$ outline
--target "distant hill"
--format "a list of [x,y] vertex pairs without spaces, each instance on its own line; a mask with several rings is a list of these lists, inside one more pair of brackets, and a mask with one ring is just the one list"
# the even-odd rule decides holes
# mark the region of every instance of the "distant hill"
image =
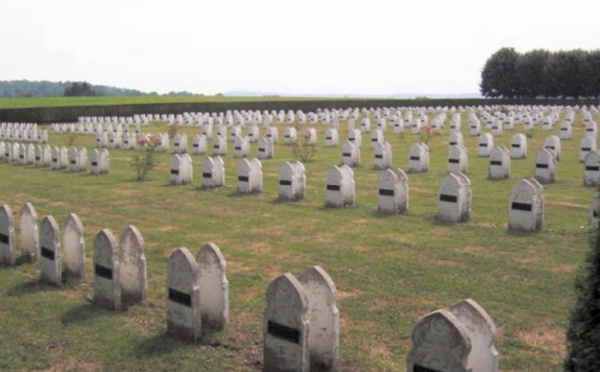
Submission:
[[[63,96],[65,89],[70,86],[73,82],[68,81],[62,82],[38,81],[17,80],[0,81],[0,97],[8,98],[9,97],[32,97],[55,96]],[[132,96],[157,95],[157,93],[146,93],[138,90],[99,85],[93,85],[93,88],[97,95],[106,96]]]

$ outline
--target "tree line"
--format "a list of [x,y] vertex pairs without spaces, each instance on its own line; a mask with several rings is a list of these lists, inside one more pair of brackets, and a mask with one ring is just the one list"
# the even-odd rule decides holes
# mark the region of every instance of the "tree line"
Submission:
[[480,91],[484,97],[495,98],[600,98],[600,50],[586,51],[580,49],[565,51],[552,52],[542,49],[537,49],[524,53],[519,53],[514,48],[503,47],[488,58],[481,73]]

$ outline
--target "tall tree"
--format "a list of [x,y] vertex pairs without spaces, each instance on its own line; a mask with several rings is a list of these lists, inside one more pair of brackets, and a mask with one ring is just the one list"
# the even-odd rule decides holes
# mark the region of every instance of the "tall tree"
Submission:
[[557,96],[577,98],[585,94],[585,87],[586,83],[584,75],[585,71],[585,65],[586,61],[585,54],[582,50],[573,50],[571,51],[560,51],[552,54],[548,60],[544,70],[548,82],[547,89],[547,96]]
[[95,96],[96,93],[90,83],[84,82],[73,82],[70,86],[66,88],[64,92],[64,96]]
[[533,98],[544,95],[546,88],[546,77],[544,73],[544,68],[551,54],[549,51],[541,49],[537,49],[525,53],[520,56],[517,62],[517,73],[519,80],[522,95],[531,98]]
[[585,57],[586,59],[585,69],[586,69],[584,74],[585,78],[585,97],[593,97],[597,98],[600,97],[600,50],[593,50],[595,51],[588,52]]
[[486,62],[481,74],[482,79],[480,85],[480,91],[485,97],[502,98],[509,98],[518,96],[521,90],[519,82],[519,78],[517,72],[517,63],[519,55],[514,48],[503,47],[491,56]]

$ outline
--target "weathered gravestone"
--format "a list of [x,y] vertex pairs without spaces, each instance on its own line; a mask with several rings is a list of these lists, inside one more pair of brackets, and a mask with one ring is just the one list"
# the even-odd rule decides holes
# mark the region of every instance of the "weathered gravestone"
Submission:
[[560,126],[559,138],[562,140],[571,140],[572,136],[572,127],[570,122],[566,121],[564,121]]
[[449,173],[442,179],[438,194],[438,208],[437,217],[439,221],[454,222],[464,222],[469,220],[471,212],[471,184],[469,179],[462,173]]
[[234,141],[234,157],[238,158],[241,157],[245,157],[249,156],[250,150],[250,144],[247,137],[243,136],[236,136],[235,140]]
[[37,214],[35,209],[31,203],[24,203],[20,211],[20,248],[22,256],[25,257],[29,260],[37,260],[40,254],[39,235],[37,221]]
[[51,152],[51,147],[47,144],[45,144],[42,149],[42,167],[49,167],[51,164],[51,157],[52,159]]
[[306,186],[306,181],[305,168],[302,163],[298,162],[291,163],[286,161],[279,169],[279,199],[292,201],[304,199],[304,197]]
[[598,137],[598,131],[597,124],[595,121],[591,121],[591,120],[585,123],[585,131],[586,135],[590,135],[591,137],[596,138]]
[[215,136],[213,144],[213,156],[225,156],[227,153],[227,144],[226,137],[216,136]]
[[599,225],[600,219],[600,192],[595,192],[592,200],[590,214],[590,224],[592,228],[593,229],[597,229]]
[[556,161],[560,161],[561,146],[561,142],[559,137],[555,135],[552,135],[547,137],[544,143],[544,148],[551,150],[552,150],[555,157]]
[[72,172],[79,172],[79,153],[77,149],[72,147],[69,153],[69,170]]
[[317,132],[315,128],[307,128],[304,132],[305,145],[316,145],[317,143]]
[[372,144],[373,148],[373,154],[374,158],[373,167],[375,169],[386,169],[392,167],[392,149],[391,145],[387,142],[382,143],[380,142],[376,142]]
[[225,174],[224,163],[221,157],[218,156],[213,158],[209,157],[203,161],[202,179],[202,187],[207,188],[211,188],[220,187],[225,185]]
[[597,149],[597,142],[595,138],[587,135],[581,139],[580,143],[579,160],[580,162],[584,162],[586,156],[592,151],[596,151]]
[[409,202],[409,190],[407,176],[403,170],[390,168],[383,171],[379,176],[378,195],[378,212],[384,214],[388,214],[403,213],[407,211]]
[[85,270],[86,256],[84,234],[83,226],[78,216],[74,213],[70,213],[65,220],[63,226],[63,249],[66,275],[74,278],[81,279],[85,278]]
[[87,170],[87,166],[88,156],[87,149],[83,146],[78,152],[78,156],[77,160],[78,164],[78,169],[80,172],[84,172]]
[[464,146],[464,138],[461,132],[451,132],[449,136],[449,143],[448,141],[449,146],[460,145],[460,146]]
[[393,120],[393,134],[398,134],[403,133],[405,129],[404,126],[404,122],[400,114],[398,114]]
[[326,271],[319,266],[313,266],[302,273],[297,279],[302,285],[308,301],[308,308],[307,315],[309,327],[308,338],[308,345],[311,371],[332,371],[336,370],[339,348],[340,323],[339,316],[339,311],[336,304],[338,293],[333,281]]
[[257,155],[258,159],[269,159],[274,157],[274,144],[272,139],[265,137],[259,139],[258,144],[258,153]]
[[260,136],[260,129],[256,126],[250,126],[247,131],[247,137],[249,142],[252,143],[256,142],[259,140]]
[[226,277],[226,262],[218,246],[211,242],[204,245],[199,251],[196,256],[198,271],[198,285],[200,293],[200,299],[199,308],[202,328],[217,331],[223,331],[227,326],[229,315],[229,292],[228,281]]
[[596,151],[589,152],[584,161],[583,185],[587,186],[595,186],[600,185],[600,152]]
[[358,145],[354,142],[350,141],[346,141],[342,146],[342,163],[350,167],[358,167],[360,164],[360,149]]
[[481,132],[481,123],[479,119],[474,114],[469,117],[469,135],[472,136],[480,136]]
[[94,246],[93,259],[94,271],[93,290],[94,288],[93,302],[96,306],[113,310],[117,310],[121,308],[121,285],[120,272],[117,242],[112,232],[108,229],[102,229],[96,236],[94,240]]
[[326,147],[334,147],[338,146],[339,142],[339,133],[337,129],[333,128],[328,128],[325,133],[325,139]]
[[240,193],[260,193],[262,190],[263,182],[262,163],[256,157],[250,160],[246,159],[242,159],[238,168],[238,186],[237,191]]
[[170,185],[179,185],[190,184],[193,180],[193,169],[192,160],[189,154],[174,154],[171,159],[170,168]]
[[34,164],[35,162],[35,146],[31,143],[27,145],[26,154],[26,164]]
[[194,155],[205,154],[207,150],[207,139],[205,135],[197,134],[193,136],[192,154]]
[[266,293],[266,306],[264,318],[264,342],[263,349],[264,357],[263,372],[280,372],[287,371],[308,372],[310,368],[310,352],[308,342],[309,319],[307,314],[309,305],[307,296],[302,285],[292,274],[286,273],[271,282]]
[[355,200],[355,183],[353,170],[347,165],[335,166],[328,169],[326,175],[326,196],[325,205],[326,207],[339,208],[354,204]]
[[183,154],[187,153],[188,149],[188,139],[187,134],[184,133],[180,134],[179,133],[174,135],[173,139],[174,143],[174,153],[177,154]]
[[539,151],[536,155],[535,170],[535,178],[542,184],[549,184],[555,182],[556,168],[556,159],[553,151],[549,149],[544,148]]
[[12,211],[9,205],[5,204],[0,207],[0,264],[7,266],[14,266],[16,263],[16,251],[14,234],[13,217]]
[[453,145],[449,147],[448,154],[447,167],[448,173],[456,172],[467,173],[468,169],[468,157],[467,150],[464,146],[460,145]]
[[419,319],[413,328],[412,337],[413,346],[407,357],[407,372],[499,372],[499,357],[494,345],[497,333],[497,329],[491,317],[474,300],[465,300],[448,308],[435,311]]
[[490,129],[493,137],[501,137],[503,132],[503,121],[500,119],[495,119]]
[[167,263],[167,309],[166,313],[167,327],[167,334],[186,340],[195,341],[200,339],[202,327],[200,312],[200,289],[198,283],[198,265],[194,256],[190,253],[188,249],[183,247],[178,249],[171,254]]
[[62,259],[61,248],[59,240],[59,228],[53,216],[47,216],[42,220],[40,232],[40,258],[41,280],[43,282],[57,286],[62,285]]
[[9,163],[13,162],[12,161],[12,144],[7,142],[6,144],[5,142],[4,158],[4,162]]
[[410,147],[409,156],[409,167],[408,171],[414,173],[428,172],[429,168],[429,150],[428,146],[424,143],[415,143]]
[[284,132],[284,144],[289,145],[296,142],[297,140],[297,132],[296,128],[292,127],[287,127]]
[[144,238],[135,226],[131,225],[124,230],[120,237],[119,245],[121,250],[119,268],[120,273],[121,299],[123,303],[134,303],[143,301],[146,297],[147,287],[147,274],[146,259],[144,254],[145,246]]
[[510,153],[510,157],[513,159],[522,159],[527,157],[527,139],[525,135],[520,133],[515,135],[511,138]]
[[488,178],[492,180],[497,180],[504,179],[509,177],[510,171],[511,160],[509,151],[506,147],[502,146],[498,146],[491,150],[489,161],[489,165]]
[[348,135],[348,141],[355,143],[360,149],[362,142],[362,134],[360,130],[358,129],[352,129],[354,130],[349,130]]
[[61,168],[60,161],[60,151],[58,147],[56,146],[52,146],[51,151],[51,166],[52,170],[58,170]]
[[509,222],[508,226],[509,230],[524,231],[539,231],[543,228],[544,214],[544,206],[545,202],[543,192],[543,186],[534,178],[523,179],[513,187],[509,208]]
[[382,130],[378,129],[377,129],[371,132],[371,140],[370,145],[372,150],[374,150],[374,147],[376,143],[381,143],[385,142],[384,134]]
[[279,142],[279,138],[278,134],[279,134],[278,128],[274,127],[267,127],[266,129],[265,136],[273,141],[273,144],[275,144]]
[[493,136],[489,133],[484,133],[479,136],[478,143],[478,156],[483,157],[488,157],[491,151],[494,146],[494,141]]

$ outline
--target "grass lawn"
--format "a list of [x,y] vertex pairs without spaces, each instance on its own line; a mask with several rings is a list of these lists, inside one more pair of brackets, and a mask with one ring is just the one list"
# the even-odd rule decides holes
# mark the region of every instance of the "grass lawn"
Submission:
[[[341,322],[340,371],[404,371],[413,325],[419,317],[467,298],[475,299],[490,315],[498,327],[497,347],[502,371],[560,371],[564,348],[565,323],[574,300],[574,274],[588,249],[590,205],[595,188],[582,186],[583,166],[578,162],[578,146],[584,132],[581,115],[577,114],[572,140],[564,141],[555,184],[544,186],[546,219],[542,233],[514,233],[507,230],[509,198],[513,187],[520,179],[533,177],[535,154],[549,134],[558,134],[560,121],[550,133],[537,126],[529,140],[529,157],[512,161],[510,179],[499,181],[487,180],[489,159],[477,157],[477,138],[468,136],[467,115],[462,114],[462,130],[469,155],[469,172],[473,195],[471,220],[458,224],[436,222],[438,183],[446,173],[450,114],[441,135],[430,138],[430,172],[408,175],[410,202],[407,214],[383,216],[377,214],[378,171],[372,169],[373,156],[367,135],[362,138],[361,166],[355,169],[356,205],[341,209],[324,209],[326,169],[341,162],[341,147],[325,148],[325,125],[318,125],[318,151],[314,159],[306,164],[307,182],[306,200],[298,202],[277,202],[279,166],[284,162],[295,160],[289,147],[277,143],[274,159],[263,160],[264,192],[240,197],[236,192],[238,159],[234,158],[232,142],[225,160],[227,187],[210,190],[199,189],[203,155],[193,155],[195,180],[193,185],[169,186],[169,153],[159,154],[157,166],[145,182],[137,182],[131,165],[132,151],[110,150],[111,173],[99,176],[0,163],[0,203],[10,205],[16,217],[23,203],[32,202],[41,221],[44,215],[53,215],[60,225],[71,211],[81,217],[86,233],[88,275],[82,283],[67,282],[61,289],[40,284],[37,264],[22,264],[13,268],[0,267],[1,370],[150,370],[257,371],[262,367],[262,327],[266,288],[273,279],[286,272],[298,275],[311,265],[320,265],[330,274],[339,292],[338,304]],[[166,260],[177,247],[187,247],[194,253],[206,242],[215,241],[227,261],[230,298],[230,324],[225,334],[210,335],[197,345],[166,338],[165,303]],[[128,225],[135,225],[145,238],[148,267],[148,300],[122,311],[108,311],[92,307],[92,242],[95,234],[106,227],[118,236]],[[390,123],[385,138],[393,147],[393,166],[408,169],[408,148],[420,138],[409,133],[393,136]],[[50,133],[50,144],[61,146],[70,142],[69,135]],[[73,145],[92,149],[95,137],[79,135]],[[524,132],[521,125],[494,141],[509,147],[512,134]],[[164,123],[152,122],[146,131],[155,133],[168,131]],[[201,133],[201,127],[179,129],[188,134],[190,151],[192,134]],[[340,144],[347,138],[347,122],[341,122]],[[251,157],[257,156],[257,145],[251,145]],[[284,126],[278,133],[282,141]]]

